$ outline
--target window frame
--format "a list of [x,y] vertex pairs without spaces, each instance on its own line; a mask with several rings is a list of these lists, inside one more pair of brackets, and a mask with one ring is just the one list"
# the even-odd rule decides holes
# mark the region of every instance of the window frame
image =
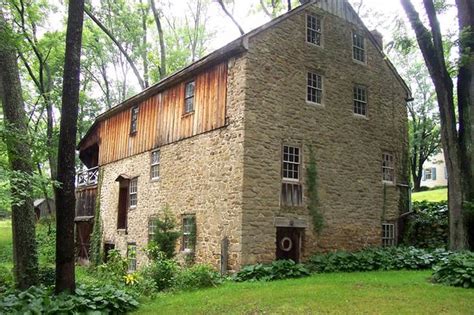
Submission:
[[[128,189],[128,203],[129,207],[127,207],[131,210],[136,208],[138,203],[138,177],[136,177],[130,179]],[[132,191],[132,188],[135,187],[135,191]],[[132,204],[132,200],[134,200],[134,204]],[[134,198],[131,197],[134,196]]]
[[[161,157],[161,153],[160,149],[156,149],[150,152],[150,179],[151,181],[155,181],[159,180],[160,176],[160,171]],[[158,161],[154,161],[153,159],[153,156],[156,152],[158,157],[157,160]],[[158,176],[154,177],[154,169],[157,168],[157,170]]]
[[[195,112],[195,97],[196,85],[196,81],[195,79],[191,79],[191,80],[186,81],[184,85],[184,102],[183,115],[187,115]],[[187,95],[187,88],[189,84],[193,84],[193,86],[192,95]],[[192,99],[192,108],[189,110],[188,111],[187,102],[188,99]]]
[[[310,70],[308,70],[306,76],[306,103],[313,105],[322,106],[324,106],[324,76],[318,72]],[[318,87],[319,86],[310,85],[310,80],[317,83],[318,81],[313,79],[316,75],[316,79],[319,79],[320,86]],[[309,90],[313,90],[316,101],[314,101],[310,99],[310,95],[312,95]],[[320,96],[320,101],[318,104],[317,99],[318,91]]]
[[[385,183],[390,184],[394,184],[396,179],[395,178],[395,157],[392,152],[385,151],[383,152],[382,153],[382,181]],[[389,171],[388,175],[389,174],[391,173],[392,180],[389,180],[385,179],[385,169]],[[385,157],[387,156],[391,158],[391,165],[385,165],[386,160]]]
[[138,127],[138,121],[139,109],[139,105],[136,105],[132,107],[130,111],[130,135],[134,135],[137,133]]
[[[367,64],[367,51],[366,36],[364,36],[361,32],[354,30],[353,30],[351,34],[352,52],[352,60],[357,63],[365,65]],[[362,52],[364,61],[355,58],[355,51],[358,50]],[[361,37],[362,39],[362,43],[363,47],[357,46],[355,41],[356,37]]]
[[[322,48],[323,46],[323,17],[319,15],[315,14],[311,14],[307,13],[306,15],[305,22],[305,30],[306,28],[305,39],[306,43],[307,43],[316,47],[318,47]],[[308,24],[310,18],[314,18],[319,25],[320,30],[314,29]],[[319,44],[311,41],[309,41],[310,35],[312,35],[311,31],[312,32],[314,32],[314,38],[318,38],[318,34],[319,36]],[[316,23],[316,27],[318,26]]]
[[[194,214],[186,214],[182,216],[182,235],[181,250],[184,252],[194,252],[196,248],[191,248],[196,246],[196,244],[190,244],[191,240],[190,235],[191,237],[192,230],[187,230],[186,226],[187,227],[189,227],[193,228],[194,226],[194,233],[196,234],[197,226],[196,221],[196,215]],[[191,223],[186,224],[187,220],[191,220]]]
[[[301,178],[302,160],[301,147],[299,146],[285,144],[282,146],[281,167],[281,176],[282,182],[298,183],[301,182]],[[297,178],[290,177],[286,177],[284,176],[285,172],[285,163],[287,163],[293,165],[297,165]],[[289,148],[288,149],[288,157],[290,156],[290,151],[289,150],[290,148],[299,150],[298,151],[298,155],[292,154],[291,155],[293,156],[297,156],[298,158],[298,162],[290,161],[291,160],[285,161],[285,147]],[[290,171],[293,173],[296,171],[294,169]],[[287,169],[287,172],[291,170]]]
[[[130,273],[135,272],[137,269],[137,244],[134,242],[131,242],[127,243],[127,271]],[[133,248],[133,250],[130,249]],[[133,256],[131,255],[132,253],[133,255]],[[132,267],[133,265],[133,269]]]
[[394,223],[382,222],[382,239],[381,237],[382,243],[382,247],[391,247],[396,245],[396,237],[397,233],[396,228],[396,224]]
[[154,217],[150,217],[148,220],[148,224],[147,228],[148,234],[148,241],[152,241],[156,232],[157,227],[156,223],[158,220],[158,218]]
[[[353,100],[352,111],[355,116],[367,118],[368,116],[368,89],[365,85],[355,84],[353,87]],[[357,98],[359,95],[358,91],[355,90],[359,90],[364,91],[365,100],[364,100]],[[363,109],[364,114],[362,114],[358,112],[356,112],[356,108],[359,109]],[[361,105],[360,107],[357,105]]]
[[[423,170],[424,174],[423,174],[424,176],[423,177],[424,181],[433,180],[432,177],[433,171],[432,173],[432,168],[430,167],[431,168],[426,168]],[[427,174],[429,174],[429,178],[428,179]]]

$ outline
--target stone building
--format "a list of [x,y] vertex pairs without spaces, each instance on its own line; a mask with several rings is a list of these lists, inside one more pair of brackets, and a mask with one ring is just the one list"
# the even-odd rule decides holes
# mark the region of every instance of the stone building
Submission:
[[[168,207],[182,227],[178,252],[194,251],[197,263],[209,263],[224,270],[237,270],[244,265],[287,258],[299,261],[318,251],[355,250],[368,246],[393,245],[397,240],[397,219],[407,210],[408,198],[407,154],[408,150],[406,101],[411,98],[410,91],[383,52],[380,33],[368,31],[346,0],[319,0],[302,5],[245,35],[100,115],[78,146],[81,160],[100,177],[90,185],[97,195],[94,207],[100,209],[104,248],[116,248],[129,257],[131,269],[147,262],[143,249],[154,232],[154,220]],[[92,223],[91,219],[87,228],[77,229],[83,244]],[[87,182],[87,170],[82,173],[82,182]],[[87,217],[95,214],[92,205]],[[316,170],[317,176],[307,175]]]

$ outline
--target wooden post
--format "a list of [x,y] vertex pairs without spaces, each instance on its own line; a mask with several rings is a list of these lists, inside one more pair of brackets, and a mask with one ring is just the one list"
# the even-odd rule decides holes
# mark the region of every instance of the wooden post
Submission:
[[220,269],[221,275],[226,275],[228,270],[228,250],[229,242],[227,237],[224,237],[221,242],[221,254]]

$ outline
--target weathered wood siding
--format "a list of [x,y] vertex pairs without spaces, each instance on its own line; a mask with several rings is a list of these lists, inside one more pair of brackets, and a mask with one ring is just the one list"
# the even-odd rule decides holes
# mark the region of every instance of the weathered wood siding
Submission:
[[130,135],[130,127],[131,109],[129,108],[101,122],[98,129],[100,142],[99,153],[99,165],[105,164],[131,156],[170,143],[205,132],[221,127],[225,125],[226,107],[227,63],[221,63],[198,74],[195,78],[194,112],[184,115],[184,89],[186,81],[180,83],[147,99],[139,104],[138,124],[137,131],[134,135]]

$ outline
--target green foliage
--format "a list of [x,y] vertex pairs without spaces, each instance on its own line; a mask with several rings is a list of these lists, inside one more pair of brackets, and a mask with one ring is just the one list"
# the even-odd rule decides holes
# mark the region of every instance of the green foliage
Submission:
[[176,240],[181,236],[181,232],[176,231],[177,224],[175,219],[173,215],[169,209],[165,207],[162,218],[156,218],[156,230],[153,241],[155,242],[161,252],[165,254],[166,258],[170,259],[175,256]]
[[403,241],[404,245],[414,246],[418,248],[432,248],[447,247],[449,229],[448,220],[448,209],[447,202],[433,202],[423,201],[421,202],[413,202],[413,208],[414,214],[410,216],[407,220]]
[[239,282],[244,281],[268,281],[285,279],[306,277],[310,275],[310,271],[303,264],[298,264],[291,260],[279,260],[273,262],[269,265],[258,264],[244,267],[235,275],[234,280]]
[[198,264],[186,269],[181,270],[178,274],[176,278],[176,287],[183,290],[197,289],[199,288],[214,287],[221,283],[221,278],[218,272],[215,271],[213,267],[208,265],[202,264]]
[[312,256],[308,261],[307,266],[311,271],[319,273],[332,272],[354,272],[384,270],[397,270],[406,269],[411,270],[424,269],[428,269],[453,253],[441,249],[437,249],[432,251],[410,247],[388,247],[386,248],[373,248],[351,253],[343,251],[325,254],[320,254]]
[[0,265],[0,294],[8,288],[12,287],[13,285],[13,274],[11,269],[3,265]]
[[127,272],[128,267],[127,260],[123,258],[118,250],[111,250],[108,255],[108,259],[107,263],[102,264],[97,267],[97,274],[98,278],[104,281],[109,281],[112,283],[117,283],[122,281]]
[[39,256],[39,260],[40,264],[47,265],[55,265],[56,237],[56,233],[55,222],[54,217],[49,217],[47,218],[43,218],[37,223],[36,228],[36,239],[38,250]]
[[39,287],[31,287],[25,291],[15,291],[11,292],[0,299],[0,314],[70,314],[86,313],[103,314],[120,314],[137,309],[138,303],[135,296],[124,290],[109,285],[97,286],[89,286],[81,285],[76,290],[74,295],[62,294],[55,296],[51,288]]
[[465,253],[458,253],[445,258],[438,264],[434,267],[434,271],[432,279],[436,282],[441,283],[452,286],[458,286],[466,288],[474,288],[474,252],[467,252]]
[[39,283],[40,283],[45,286],[53,286],[55,283],[56,276],[55,272],[55,268],[51,266],[40,266],[39,271]]
[[[90,250],[90,261],[93,266],[97,266],[101,263],[102,259],[101,253],[102,237],[102,228],[100,216],[100,198],[97,198],[95,204],[95,215],[94,220],[93,231],[90,237],[90,243],[91,241]],[[103,168],[99,169],[98,184],[98,189],[97,196],[101,196],[101,187],[103,176]]]
[[160,253],[155,261],[154,261],[148,266],[142,270],[143,278],[149,278],[154,280],[157,290],[161,291],[172,288],[176,283],[176,278],[179,271],[179,267],[176,261],[171,259],[167,259],[166,255],[164,253]]
[[307,195],[308,199],[308,210],[312,217],[313,221],[313,226],[316,233],[320,234],[324,226],[324,220],[323,216],[320,211],[318,188],[317,171],[316,160],[314,152],[312,146],[308,146],[309,156],[309,160],[307,165],[306,174]]

